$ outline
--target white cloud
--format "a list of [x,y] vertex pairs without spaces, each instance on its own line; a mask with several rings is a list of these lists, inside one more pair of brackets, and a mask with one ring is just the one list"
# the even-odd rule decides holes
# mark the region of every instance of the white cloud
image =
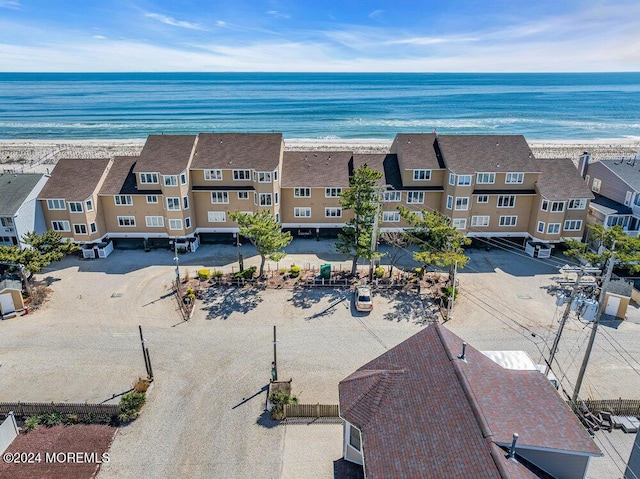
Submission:
[[145,16],[149,18],[153,19],[165,24],[178,27],[195,30],[203,30],[202,26],[198,24],[189,22],[187,21],[177,20],[171,17],[165,15],[154,13],[146,13]]
[[21,6],[20,2],[16,0],[0,0],[0,8],[6,8],[18,10]]
[[107,37],[102,35],[96,35],[98,34],[94,35],[93,34],[92,38],[100,40],[104,40],[108,38]]
[[368,16],[369,18],[377,20],[384,12],[384,10],[379,9],[371,12]]
[[282,13],[276,10],[270,10],[266,12],[266,14],[278,19],[287,19],[291,18],[291,15],[284,13]]

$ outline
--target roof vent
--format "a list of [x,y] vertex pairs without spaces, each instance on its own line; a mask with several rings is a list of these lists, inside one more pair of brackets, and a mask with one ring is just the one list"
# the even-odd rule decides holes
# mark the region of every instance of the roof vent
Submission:
[[466,349],[467,343],[465,342],[463,342],[462,347],[462,353],[459,357],[460,360],[466,361]]
[[514,433],[512,442],[511,446],[509,450],[508,457],[509,459],[513,459],[515,455],[516,449],[516,445],[519,435],[516,433]]
[[220,144],[224,143],[223,142],[222,138],[220,141]]
[[500,146],[499,145],[499,141],[496,141],[496,147]]

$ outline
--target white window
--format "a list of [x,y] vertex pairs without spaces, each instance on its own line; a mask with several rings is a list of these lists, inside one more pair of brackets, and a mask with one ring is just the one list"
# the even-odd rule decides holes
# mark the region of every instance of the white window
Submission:
[[87,235],[87,225],[85,224],[73,224],[74,232],[77,235]]
[[83,209],[82,202],[71,202],[71,201],[68,203],[69,207],[69,211],[73,213],[82,213]]
[[14,223],[13,222],[13,218],[9,217],[4,217],[0,218],[0,225],[2,225],[4,227],[13,227]]
[[260,193],[259,196],[259,205],[262,206],[272,206],[272,194],[268,193]]
[[183,199],[183,208],[184,210],[188,210],[189,208],[189,201],[188,196],[184,196]]
[[565,202],[561,201],[555,201],[551,203],[551,211],[554,212],[563,212],[564,210]]
[[467,186],[471,185],[471,175],[459,175],[458,178],[457,184],[460,186]]
[[228,192],[224,191],[213,191],[215,192],[211,192],[211,203],[214,204],[227,204],[229,203]]
[[479,184],[494,184],[495,182],[495,173],[486,173],[482,172],[484,173],[477,173],[477,178],[476,183]]
[[180,210],[180,198],[178,197],[168,197],[167,199],[166,197],[167,206],[167,210]]
[[147,227],[164,227],[164,217],[162,216],[145,216],[145,223]]
[[133,216],[117,216],[118,225],[121,227],[135,227],[136,225],[135,217]]
[[468,210],[469,198],[467,197],[456,197],[455,210],[461,211],[465,211]]
[[624,205],[626,206],[630,206],[632,198],[633,193],[631,191],[627,191],[625,196]]
[[258,182],[261,183],[271,183],[272,179],[272,176],[271,172],[259,172],[258,175]]
[[294,188],[294,198],[306,198],[311,197],[311,189],[309,188]]
[[592,187],[592,191],[598,193],[600,192],[601,184],[601,180],[594,177]]
[[330,198],[335,198],[340,196],[342,192],[342,188],[325,188],[325,197]]
[[423,181],[430,180],[431,174],[431,170],[427,169],[415,169],[417,170],[413,170],[413,180],[418,181]]
[[90,223],[90,231],[92,234],[97,232],[97,226],[95,222],[91,222],[93,223]]
[[350,428],[350,432],[349,445],[358,451],[361,451],[361,442],[360,431],[355,427],[351,425],[350,424],[349,430]]
[[471,219],[471,226],[474,227],[488,227],[490,222],[490,216],[486,215],[488,216],[472,216]]
[[385,222],[400,222],[401,217],[399,212],[397,211],[383,211],[382,217],[382,221]]
[[156,173],[140,173],[140,183],[143,184],[158,184],[158,174]]
[[568,209],[573,210],[577,210],[584,209],[586,208],[587,200],[584,198],[580,199],[570,199],[568,202]]
[[56,220],[51,222],[53,231],[64,232],[69,232],[70,230],[70,225],[69,221],[60,220]]
[[236,181],[246,181],[251,180],[251,171],[249,170],[233,170],[233,180]]
[[549,201],[545,200],[542,200],[541,205],[541,210],[544,211],[548,211],[549,205]]
[[274,170],[273,174],[273,178],[274,182],[278,181],[278,170],[276,170],[278,169]]
[[489,196],[487,195],[478,195],[477,198],[477,203],[488,203],[489,201]]
[[181,185],[186,185],[187,181],[187,178],[185,173],[183,173],[180,175],[180,179]]
[[208,213],[208,222],[213,223],[219,223],[226,222],[226,212],[210,211]]
[[185,228],[190,228],[191,226],[191,221],[190,217],[186,217],[188,218],[185,218]]
[[89,199],[85,201],[86,209],[86,211],[90,212],[94,210],[93,203],[94,202],[90,199]]
[[65,210],[66,208],[65,200],[63,199],[48,199],[47,201],[47,205],[49,210]]
[[407,204],[423,204],[424,202],[424,192],[422,191],[408,191],[407,194]]
[[524,173],[506,173],[505,179],[505,183],[508,184],[522,184],[524,179]]
[[453,196],[449,195],[447,195],[446,206],[447,209],[452,209],[453,205]]
[[455,175],[454,173],[450,173],[449,176],[449,185],[455,185]]
[[166,175],[162,178],[164,178],[164,185],[167,186],[177,186],[178,184],[178,177],[175,175]]
[[278,205],[279,203],[279,196],[278,192],[275,192],[274,195],[275,204]]
[[581,230],[582,226],[582,220],[566,220],[564,223],[564,228],[562,228],[566,231],[577,231]]
[[133,203],[131,195],[117,195],[115,196],[114,197],[115,205],[120,206],[129,206]]
[[275,222],[279,224],[280,222],[280,217],[279,213],[276,213],[275,216]]
[[169,229],[172,230],[182,230],[182,220],[180,219],[169,219]]
[[547,234],[558,234],[560,231],[560,223],[549,223],[547,226]]
[[539,221],[537,223],[537,232],[540,233],[544,233],[545,227],[546,226],[545,222]]
[[205,180],[210,181],[218,181],[222,180],[222,170],[218,169],[208,169],[210,170],[205,170],[204,173]]
[[492,219],[488,216],[472,216],[471,219],[471,226],[474,227],[480,227],[489,226],[489,221]]
[[239,191],[238,190],[237,195],[238,200],[248,200],[249,198],[249,192],[247,191]]
[[150,204],[157,203],[158,203],[158,196],[156,195],[147,195],[146,198],[146,202]]
[[383,201],[386,202],[400,202],[401,200],[401,192],[399,191],[388,191],[383,193]]
[[500,216],[499,219],[499,226],[516,226],[517,222],[517,216]]
[[328,207],[330,208],[325,208],[325,217],[328,218],[338,218],[342,217],[342,209],[339,207]]
[[516,196],[514,195],[499,195],[497,201],[497,207],[500,208],[513,208],[515,205],[516,200]]
[[306,218],[311,217],[311,208],[307,207],[295,207],[294,210],[294,217],[299,218]]
[[459,229],[466,229],[466,225],[467,221],[466,219],[456,218],[454,220],[453,218],[452,225],[453,227]]

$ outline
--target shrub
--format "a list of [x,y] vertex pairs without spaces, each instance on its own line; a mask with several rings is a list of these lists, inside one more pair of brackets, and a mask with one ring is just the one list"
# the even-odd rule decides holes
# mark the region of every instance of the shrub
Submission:
[[457,299],[457,298],[459,291],[457,288],[454,293],[453,288],[452,286],[446,286],[441,288],[441,291],[444,297],[444,298],[448,300],[451,296],[453,293],[454,297],[453,300]]
[[385,272],[385,271],[384,267],[380,266],[378,267],[376,267],[374,271],[375,277],[379,279],[383,277]]
[[79,421],[79,416],[75,414],[66,414],[62,419],[62,423],[65,425],[70,425],[77,424]]
[[123,395],[120,402],[120,413],[118,417],[120,422],[129,422],[138,417],[141,408],[144,404],[146,400],[146,396],[144,392],[138,392],[134,390]]
[[299,400],[297,397],[291,394],[288,394],[280,390],[276,391],[278,392],[273,393],[269,396],[269,400],[273,405],[271,412],[272,418],[278,420],[283,419],[284,415],[284,404],[297,404]]
[[205,281],[210,279],[211,277],[211,271],[208,269],[201,269],[197,271],[198,276],[200,281]]
[[214,269],[211,275],[214,278],[221,278],[223,275],[223,271],[221,270]]
[[28,432],[37,428],[40,424],[40,417],[38,416],[31,416],[26,419],[24,425],[25,431]]
[[423,272],[423,269],[419,267],[415,268],[414,267],[414,272],[417,276],[421,276]]
[[193,288],[192,287],[188,287],[185,294],[185,298],[189,298],[191,301],[195,300],[195,292]]
[[292,265],[290,269],[290,276],[293,278],[299,277],[301,270],[300,266]]
[[55,412],[53,413],[47,413],[40,415],[40,424],[50,427],[58,425],[62,423],[62,417],[60,413]]
[[234,273],[233,278],[236,279],[244,278],[245,279],[252,279],[254,275],[257,270],[257,266],[251,266],[243,271]]
[[286,268],[283,267],[279,269],[280,276],[281,275],[285,275],[286,273]]

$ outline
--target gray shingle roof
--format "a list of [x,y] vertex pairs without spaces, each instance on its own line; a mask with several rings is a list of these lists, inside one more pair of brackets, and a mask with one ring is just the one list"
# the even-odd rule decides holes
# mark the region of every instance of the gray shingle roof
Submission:
[[427,133],[403,133],[396,135],[395,142],[397,148],[396,152],[402,159],[404,169],[442,169],[443,165],[438,157],[438,153],[435,133],[425,134]]
[[2,291],[6,289],[12,289],[20,291],[22,291],[22,282],[19,280],[5,279],[1,281],[0,282],[0,291]]
[[636,191],[640,192],[640,159],[630,159],[625,161],[617,160],[600,160],[600,163],[608,168],[618,176],[632,188]]
[[187,168],[196,139],[196,135],[149,135],[141,152],[133,173],[144,172],[157,172],[163,175],[176,175],[181,173]]
[[387,154],[354,154],[353,159],[353,168],[356,169],[365,164],[372,169],[382,172],[383,176],[375,183],[379,185],[388,185],[395,189],[402,189],[402,182],[401,175],[398,163],[397,155]]
[[43,199],[54,198],[60,198],[70,201],[83,201],[90,197],[96,189],[100,180],[111,160],[107,159],[60,159],[52,171],[51,176],[42,190],[38,197]]
[[611,280],[607,288],[607,292],[624,296],[630,297],[632,293],[633,289],[633,283],[629,281],[623,279]]
[[0,216],[14,216],[18,210],[43,176],[42,174],[28,173],[23,173],[11,174],[5,173],[0,176]]
[[538,192],[547,199],[552,200],[565,200],[571,198],[584,198],[593,199],[594,195],[570,159],[539,159],[534,161],[538,166],[541,172],[537,185]]
[[349,187],[350,164],[353,154],[349,151],[284,151],[281,186],[286,188],[295,187]]
[[595,194],[593,200],[592,198],[591,204],[595,209],[601,211],[603,214],[608,215],[620,214],[625,215],[631,215],[633,212],[631,208],[599,194]]
[[193,169],[254,169],[260,171],[273,171],[278,166],[283,148],[282,133],[199,133],[198,141],[191,167]]
[[473,174],[477,172],[539,172],[539,166],[535,164],[534,157],[528,144],[523,135],[438,135],[438,143],[445,165],[456,174]]
[[495,445],[509,445],[514,432],[520,434],[518,446],[577,452],[590,455],[601,455],[599,450],[561,398],[543,375],[536,371],[506,370],[469,345],[466,350],[466,362],[458,359],[463,341],[443,326],[433,324],[362,367],[339,383],[341,416],[361,430],[367,478],[408,477],[487,478],[520,477],[538,477],[522,462],[518,467],[508,463]]
[[139,192],[136,188],[135,174],[132,172],[139,157],[133,156],[120,156],[113,159],[113,163],[99,193],[103,195],[134,194],[155,194],[146,190]]

